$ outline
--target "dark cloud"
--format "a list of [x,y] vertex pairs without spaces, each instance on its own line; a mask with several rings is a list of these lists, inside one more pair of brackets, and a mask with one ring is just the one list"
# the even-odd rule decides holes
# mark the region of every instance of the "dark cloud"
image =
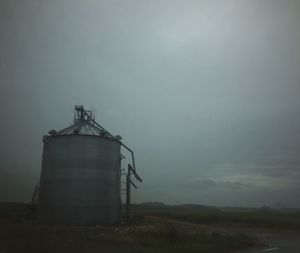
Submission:
[[245,183],[238,181],[221,181],[215,180],[208,178],[205,178],[201,179],[193,179],[180,183],[181,187],[197,189],[202,190],[214,188],[218,188],[221,191],[223,189],[227,190],[225,189],[241,190],[245,188],[249,188],[253,187],[253,185],[249,183]]
[[181,186],[184,187],[200,189],[204,189],[217,187],[217,183],[213,180],[208,178],[204,178],[204,179],[195,180],[191,180],[187,182],[182,183]]
[[298,164],[272,164],[268,165],[253,165],[248,167],[249,171],[250,172],[269,177],[274,177],[295,179],[299,179],[300,177],[300,165]]
[[246,188],[253,186],[250,184],[245,184],[241,182],[237,181],[232,182],[228,181],[226,182],[222,182],[222,184],[220,185],[222,185],[229,188],[236,190],[240,190],[246,187],[248,187]]

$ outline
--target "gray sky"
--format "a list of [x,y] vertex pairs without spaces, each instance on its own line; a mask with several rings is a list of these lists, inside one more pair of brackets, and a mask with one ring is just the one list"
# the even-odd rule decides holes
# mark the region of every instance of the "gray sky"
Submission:
[[60,129],[72,123],[74,104],[82,104],[96,112],[96,120],[111,132],[122,136],[125,143],[135,150],[138,169],[144,181],[132,198],[137,202],[150,201],[163,201],[167,203],[195,203],[211,205],[246,206],[274,205],[277,201],[287,206],[300,207],[300,50],[300,0],[282,0],[210,0],[202,1],[150,0],[103,1],[95,0],[0,0],[0,112],[2,116],[0,136],[0,201],[26,201],[30,199],[33,187],[39,179],[42,148],[41,137],[51,129]]

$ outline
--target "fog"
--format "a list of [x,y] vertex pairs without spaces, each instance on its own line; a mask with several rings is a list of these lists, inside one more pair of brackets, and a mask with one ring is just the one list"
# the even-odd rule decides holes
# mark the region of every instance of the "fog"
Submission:
[[135,151],[137,169],[144,181],[133,195],[133,202],[160,201],[171,204],[190,203],[227,206],[275,206],[300,207],[300,71],[300,2],[296,0],[226,0],[187,1],[167,0],[140,1],[136,0],[117,1],[75,0],[0,0],[0,111],[1,115],[0,136],[0,201],[29,201],[35,184],[39,181],[42,150],[42,136],[52,129],[60,130],[72,123],[74,104],[82,104],[96,113],[96,120],[112,133],[121,135],[124,142]]

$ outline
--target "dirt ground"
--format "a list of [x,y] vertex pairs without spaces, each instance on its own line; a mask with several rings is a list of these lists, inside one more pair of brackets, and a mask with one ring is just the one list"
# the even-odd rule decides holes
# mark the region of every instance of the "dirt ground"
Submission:
[[[172,221],[178,224],[185,224],[189,226],[199,227],[198,228],[204,231],[209,231],[213,232],[216,231],[221,233],[234,234],[243,234],[255,239],[257,243],[248,249],[235,251],[235,253],[260,253],[264,252],[285,253],[300,253],[300,232],[298,231],[287,229],[279,229],[259,228],[255,226],[249,226],[251,225],[229,223],[227,224],[214,224],[206,225],[181,221]],[[153,219],[160,219],[157,217],[150,217]]]
[[83,253],[103,252],[108,253],[144,253],[183,252],[224,253],[228,252],[243,253],[273,252],[278,253],[300,253],[300,242],[299,213],[294,213],[293,215],[275,212],[255,210],[247,213],[243,210],[239,210],[235,213],[230,213],[214,208],[193,207],[189,206],[154,208],[139,206],[135,206],[135,215],[131,222],[117,225],[105,226],[100,225],[90,226],[48,225],[37,224],[26,217],[26,205],[0,205],[0,253],[23,253],[27,252],[34,253],[58,253],[62,252]]

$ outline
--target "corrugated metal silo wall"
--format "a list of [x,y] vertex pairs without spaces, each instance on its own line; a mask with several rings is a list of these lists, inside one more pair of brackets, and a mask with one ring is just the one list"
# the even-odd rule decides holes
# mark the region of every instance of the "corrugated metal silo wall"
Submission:
[[37,214],[38,222],[54,224],[58,223],[69,224],[77,224],[118,223],[120,219],[121,198],[120,197],[120,142],[113,140],[97,136],[81,135],[64,135],[60,136],[49,137],[44,143],[42,167],[40,182],[40,188]]

